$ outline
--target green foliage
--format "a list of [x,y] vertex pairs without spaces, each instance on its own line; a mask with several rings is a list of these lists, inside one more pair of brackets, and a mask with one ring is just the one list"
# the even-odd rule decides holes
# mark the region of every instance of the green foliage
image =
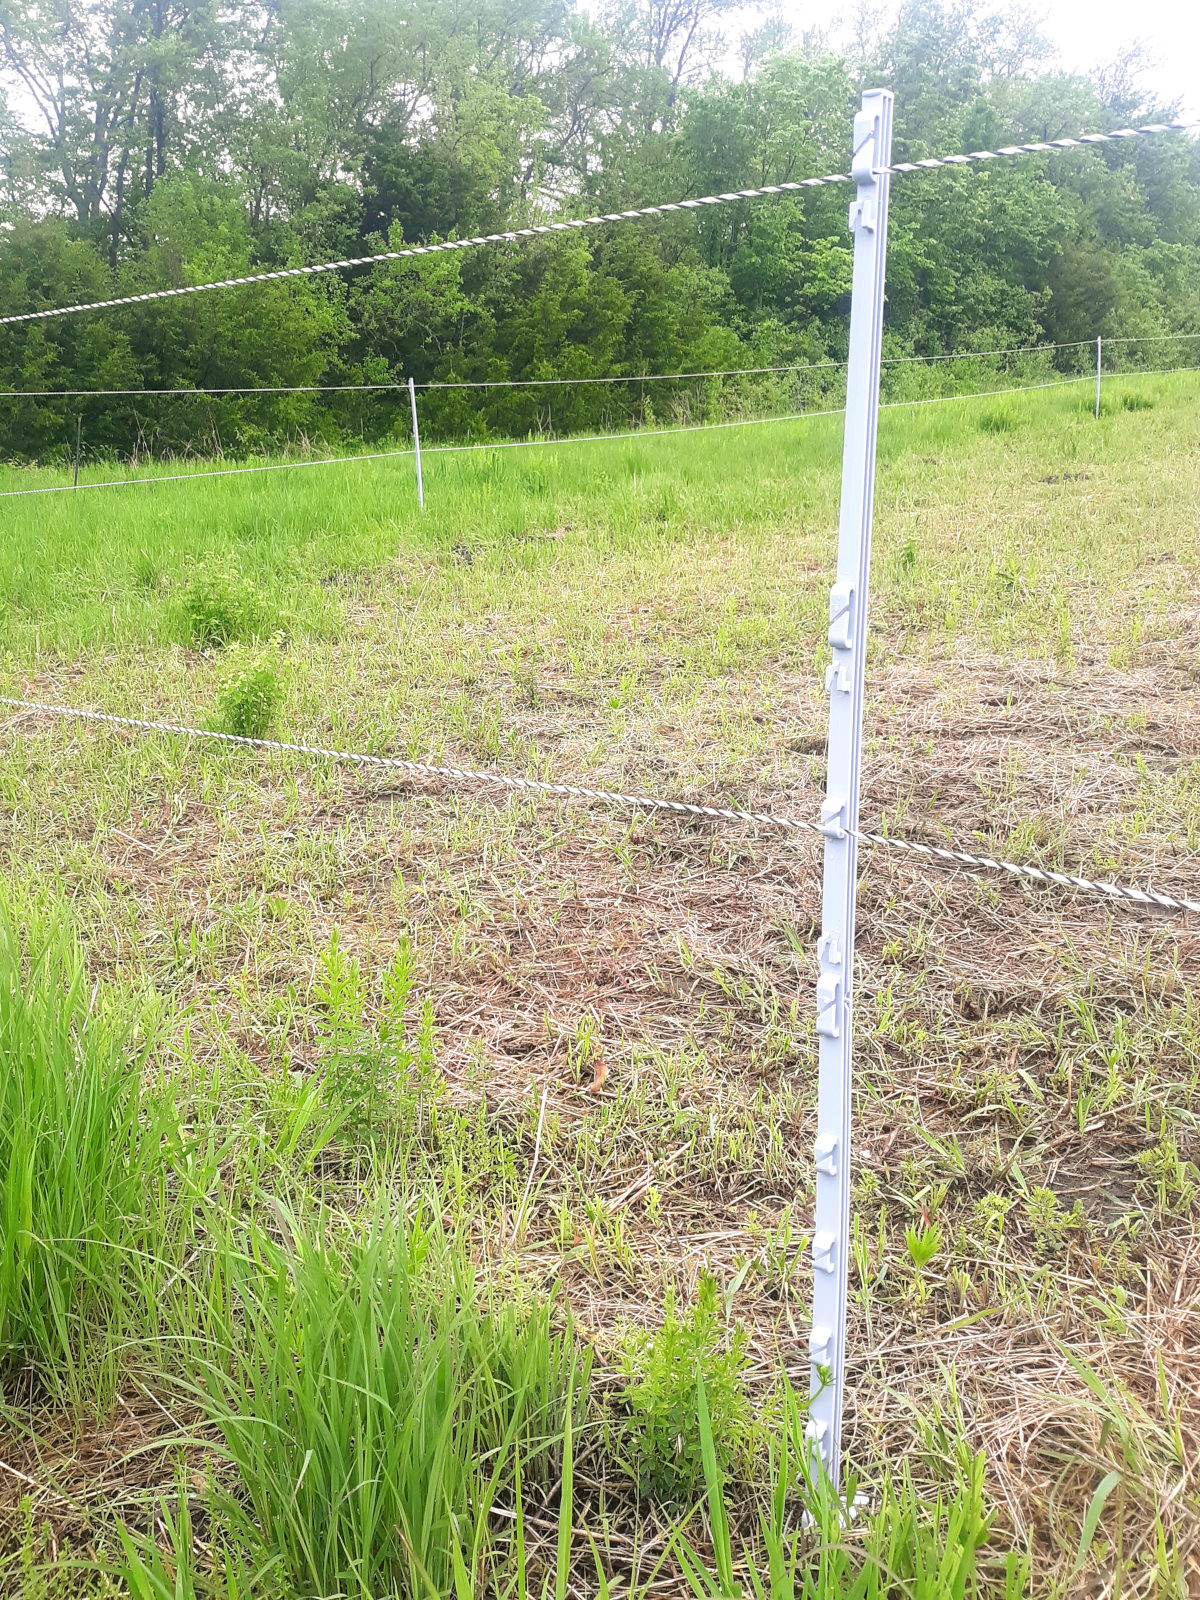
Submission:
[[372,1017],[368,1017],[368,998],[359,962],[344,952],[336,926],[322,955],[316,994],[321,1013],[316,1036],[325,1105],[345,1126],[362,1131],[383,1131],[402,1114],[419,1121],[422,1109],[441,1098],[442,1086],[433,1056],[432,1011],[428,1001],[421,1009],[414,1042],[410,1037],[409,1010],[413,985],[413,954],[410,941],[402,938],[383,978]]
[[491,1512],[519,1454],[523,1482],[546,1483],[559,1468],[566,1411],[586,1389],[587,1371],[569,1332],[553,1332],[550,1307],[490,1302],[467,1259],[422,1212],[398,1222],[381,1207],[343,1232],[327,1219],[311,1232],[278,1206],[280,1239],[253,1230],[243,1246],[228,1245],[220,1271],[228,1292],[230,1354],[208,1369],[205,1404],[237,1475],[238,1490],[223,1507],[225,1519],[249,1548],[257,1540],[291,1592],[367,1599],[385,1594],[416,1600],[455,1592],[455,1568],[474,1570],[487,1555],[492,1535]]
[[188,641],[195,649],[202,650],[224,646],[235,640],[247,638],[257,631],[263,612],[263,606],[256,587],[250,579],[238,573],[227,561],[209,559],[194,568],[182,597],[182,606]]
[[158,1238],[152,1220],[173,1145],[173,1127],[166,1100],[143,1086],[143,1053],[131,1043],[128,1025],[89,995],[80,954],[61,924],[50,921],[20,937],[9,908],[0,909],[0,1221],[0,1359],[6,1367],[29,1365],[56,1400],[101,1405],[109,1395],[125,1342],[138,1326],[139,1309],[155,1298]]
[[222,731],[244,738],[261,739],[267,737],[273,729],[281,694],[278,644],[273,642],[264,650],[251,652],[234,645],[228,654],[218,699],[217,727]]
[[623,1427],[623,1445],[629,1456],[631,1468],[643,1493],[671,1500],[690,1499],[701,1482],[705,1445],[698,1400],[698,1385],[704,1386],[712,1446],[723,1471],[746,1454],[750,1432],[750,1410],[742,1379],[747,1360],[745,1331],[739,1327],[727,1334],[722,1318],[719,1290],[714,1277],[703,1273],[690,1311],[682,1313],[673,1292],[668,1293],[662,1326],[651,1335],[630,1335],[620,1360],[625,1382],[621,1398],[627,1414]]

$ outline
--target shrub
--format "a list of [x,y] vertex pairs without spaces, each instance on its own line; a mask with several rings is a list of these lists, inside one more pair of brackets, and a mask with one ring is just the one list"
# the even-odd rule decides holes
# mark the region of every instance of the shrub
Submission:
[[52,924],[23,949],[6,910],[0,910],[0,1281],[0,1363],[29,1366],[54,1400],[103,1405],[139,1307],[152,1316],[158,1240],[145,1212],[164,1182],[172,1126],[165,1103],[142,1086],[142,1053],[130,1047],[126,1028],[89,999],[80,953],[60,925]]
[[217,725],[220,730],[243,738],[259,739],[267,737],[273,727],[281,695],[277,644],[274,640],[266,650],[248,653],[235,647],[231,650],[219,693]]
[[750,1430],[749,1406],[742,1379],[747,1360],[745,1331],[738,1327],[728,1337],[722,1324],[718,1286],[710,1275],[704,1274],[689,1314],[681,1314],[672,1291],[668,1294],[663,1322],[657,1333],[630,1339],[620,1361],[627,1382],[622,1397],[628,1413],[625,1425],[632,1471],[642,1493],[669,1499],[691,1499],[701,1482],[703,1470],[701,1427],[697,1404],[698,1385],[703,1382],[717,1458],[723,1472],[746,1449]]

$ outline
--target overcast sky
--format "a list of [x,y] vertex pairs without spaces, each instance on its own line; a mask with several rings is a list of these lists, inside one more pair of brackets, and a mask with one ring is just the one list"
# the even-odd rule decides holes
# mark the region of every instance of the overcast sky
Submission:
[[1188,114],[1200,115],[1200,4],[1195,0],[1093,0],[1047,0],[1044,5],[1045,31],[1068,67],[1086,68],[1113,60],[1131,40],[1141,39],[1156,64],[1145,78],[1171,99],[1181,98]]
[[[1133,40],[1141,40],[1155,64],[1145,79],[1171,100],[1181,98],[1186,114],[1200,116],[1200,0],[1034,0],[1030,10],[1043,19],[1043,29],[1067,69],[1083,70],[1108,64]],[[782,8],[800,32],[809,27],[834,25],[853,10],[852,0],[783,0]],[[893,0],[879,0],[882,13],[896,9]]]

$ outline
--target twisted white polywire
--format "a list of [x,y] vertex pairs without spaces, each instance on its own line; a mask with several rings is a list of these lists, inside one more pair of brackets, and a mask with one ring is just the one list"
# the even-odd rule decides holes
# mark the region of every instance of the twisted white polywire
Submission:
[[[18,324],[83,312],[189,296],[211,290],[271,282],[346,270],[378,263],[582,230],[611,223],[630,221],[832,185],[853,183],[849,174],[834,173],[775,184],[504,231],[315,264],[280,269],[101,300],[2,316],[0,325]],[[1192,121],[1120,129],[1107,132],[964,153],[894,165],[886,170],[898,175],[939,168],[960,167],[1029,154],[1045,153],[1170,132],[1188,132],[1200,126]]]
[[250,274],[198,284],[170,288],[0,317],[0,325],[22,323],[73,314],[189,296],[211,290],[265,283],[352,269],[362,266],[582,230],[610,223],[641,220],[650,217],[853,181],[847,174],[831,174],[749,189],[520,228],[507,231],[403,248],[328,262]]
[[859,829],[851,829],[770,813],[722,807],[434,763],[233,734],[203,728],[0,696],[0,704],[26,712],[135,730],[189,737],[230,745],[302,755],[339,763],[401,771],[414,776],[552,797],[579,798],[631,810],[663,812],[725,822],[747,823],[785,831],[840,837],[848,832],[862,843],[970,870],[977,875],[980,869],[1028,881],[1094,893],[1108,899],[1178,912],[1200,913],[1200,902],[1134,886],[1097,880]]

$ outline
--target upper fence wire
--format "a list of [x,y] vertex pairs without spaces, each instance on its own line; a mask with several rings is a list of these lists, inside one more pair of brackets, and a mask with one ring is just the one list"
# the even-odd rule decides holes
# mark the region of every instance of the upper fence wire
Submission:
[[[653,383],[784,375],[844,369],[844,357],[820,361],[651,373],[630,373],[508,378],[413,380],[420,391],[544,388]],[[408,378],[383,381],[270,385],[189,385],[166,387],[0,389],[0,399],[229,397],[309,394],[408,393]],[[882,357],[882,366],[934,365],[1027,355],[1035,357],[1071,350],[1095,350],[1095,338],[951,352],[913,353]],[[1104,345],[1200,341],[1200,331],[1105,337]]]
[[[628,222],[853,182],[849,173],[828,174],[580,218],[549,222],[501,232],[407,247],[321,263],[284,268],[98,300],[0,316],[0,325],[10,325],[189,296],[211,291],[350,270],[376,264],[580,231],[615,223]],[[1045,154],[1168,133],[1189,133],[1200,128],[1200,121],[1149,124],[1096,133],[897,163],[886,169],[897,176],[936,169],[960,168],[1035,154]]]

